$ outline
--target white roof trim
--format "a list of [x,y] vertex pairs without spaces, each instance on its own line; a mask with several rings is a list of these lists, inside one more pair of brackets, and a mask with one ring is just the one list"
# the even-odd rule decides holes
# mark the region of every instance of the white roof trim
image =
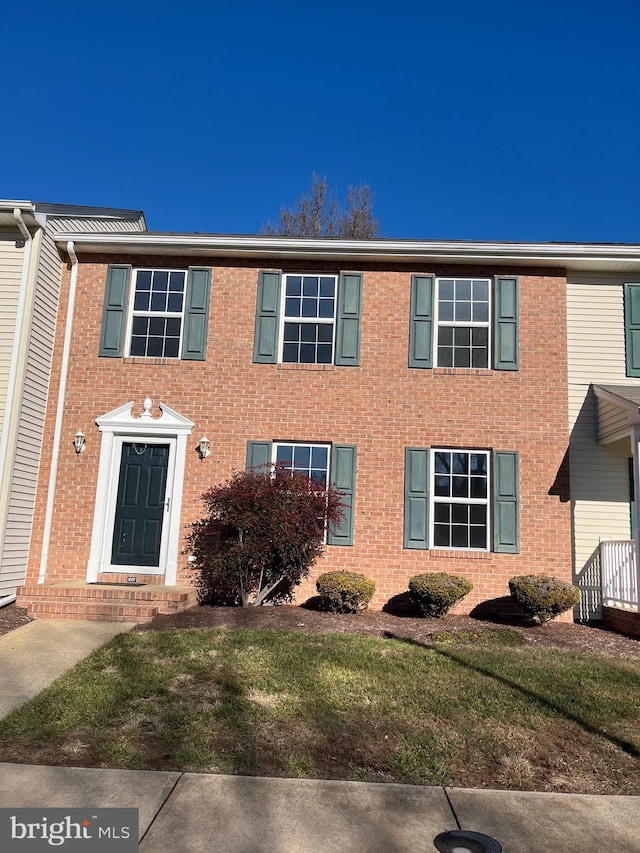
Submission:
[[164,247],[179,246],[216,248],[221,247],[243,250],[258,249],[304,249],[333,252],[337,251],[392,254],[440,254],[456,256],[473,255],[473,257],[524,257],[537,260],[598,257],[606,260],[640,258],[640,244],[523,243],[395,240],[391,239],[357,240],[342,238],[302,238],[247,235],[191,234],[144,232],[104,233],[60,233],[56,236],[59,244],[73,238],[78,243],[90,242],[108,245],[135,244]]
[[605,400],[628,412],[629,416],[635,418],[640,418],[640,406],[632,401],[625,398],[619,395],[609,391],[594,383],[593,388],[595,396],[599,399]]
[[55,236],[58,247],[64,251],[67,240],[74,240],[76,251],[102,254],[119,252],[128,253],[157,254],[173,252],[177,254],[287,258],[350,258],[364,260],[426,261],[448,263],[532,264],[577,269],[614,269],[618,266],[626,271],[635,266],[640,270],[640,244],[522,243],[446,241],[384,240],[356,240],[340,238],[301,238],[243,235],[187,234],[140,232],[117,233],[60,233]]
[[23,212],[33,212],[35,208],[34,204],[32,202],[25,200],[14,200],[0,199],[0,209],[13,211],[17,207]]

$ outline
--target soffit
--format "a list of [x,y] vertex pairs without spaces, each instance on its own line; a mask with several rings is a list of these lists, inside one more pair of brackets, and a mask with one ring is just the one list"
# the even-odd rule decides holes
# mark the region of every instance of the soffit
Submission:
[[598,443],[605,444],[614,442],[631,435],[632,429],[640,425],[640,384],[610,385],[593,385],[593,391],[596,398],[597,411],[596,432]]
[[17,222],[12,212],[17,208],[21,211],[22,218],[28,229],[33,230],[39,227],[33,212],[33,205],[29,202],[25,202],[5,200],[0,200],[0,228],[10,229],[13,231],[19,231]]

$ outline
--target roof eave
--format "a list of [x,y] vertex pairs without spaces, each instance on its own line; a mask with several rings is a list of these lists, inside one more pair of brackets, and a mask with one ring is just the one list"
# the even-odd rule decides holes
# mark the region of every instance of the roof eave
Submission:
[[171,253],[180,255],[261,258],[323,259],[373,261],[393,260],[411,262],[457,263],[464,264],[531,265],[581,270],[637,268],[640,273],[640,245],[516,243],[444,241],[382,240],[354,240],[339,238],[298,238],[244,235],[172,234],[126,232],[105,234],[87,233],[59,233],[56,238],[59,248],[64,249],[68,240],[74,240],[77,252],[96,254],[131,254],[154,255]]
[[592,386],[595,396],[599,399],[605,400],[614,404],[626,412],[629,418],[629,424],[635,424],[640,423],[640,406],[634,401],[628,399],[608,390],[600,385],[594,383]]

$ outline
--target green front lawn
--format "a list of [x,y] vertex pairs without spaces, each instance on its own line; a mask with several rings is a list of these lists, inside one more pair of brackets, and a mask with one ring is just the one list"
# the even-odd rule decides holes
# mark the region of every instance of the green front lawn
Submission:
[[531,648],[516,631],[501,629],[439,637],[429,647],[401,640],[378,640],[355,635],[317,635],[279,630],[222,630],[130,633],[118,636],[37,697],[0,722],[0,758],[5,761],[52,764],[184,770],[263,775],[611,793],[640,793],[640,662],[605,656]]

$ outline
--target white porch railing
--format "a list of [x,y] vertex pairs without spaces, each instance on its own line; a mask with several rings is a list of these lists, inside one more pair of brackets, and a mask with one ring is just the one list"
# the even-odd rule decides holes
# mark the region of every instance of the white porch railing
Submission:
[[636,546],[634,540],[604,540],[600,542],[602,577],[602,589],[603,605],[608,606],[637,610],[639,605],[636,563]]

